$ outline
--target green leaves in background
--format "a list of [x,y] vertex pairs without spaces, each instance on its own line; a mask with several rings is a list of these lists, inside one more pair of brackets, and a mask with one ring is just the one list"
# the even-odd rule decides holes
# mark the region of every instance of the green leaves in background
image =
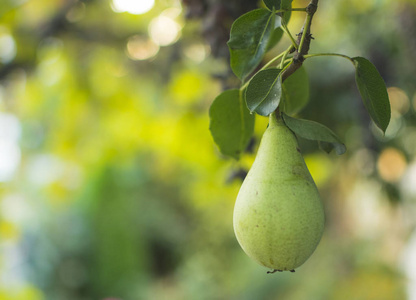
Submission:
[[[273,10],[273,8],[276,10],[282,10],[280,9],[290,10],[292,7],[292,1],[294,0],[263,0],[263,1],[268,9]],[[291,12],[289,11],[284,13],[279,13],[284,19],[285,22],[288,23],[291,15]]]
[[230,39],[228,42],[230,53],[230,61],[231,67],[235,75],[243,81],[258,66],[267,50],[269,49],[269,43],[273,34],[274,30],[280,26],[280,22],[276,22],[276,14],[266,9],[256,9],[245,14],[238,18],[233,24],[231,30]]
[[281,71],[280,69],[268,69],[259,72],[252,78],[247,88],[246,93],[246,101],[248,109],[252,112],[255,112],[263,116],[267,116],[275,110],[279,105],[282,93],[282,80],[280,75]]
[[356,69],[356,82],[366,108],[376,125],[384,132],[385,132],[390,121],[391,112],[389,99],[385,83],[375,66],[368,60],[362,57],[354,57],[352,59]]
[[284,104],[284,111],[288,114],[294,114],[300,111],[307,103],[309,99],[309,81],[308,74],[303,66],[293,74],[286,79],[283,83],[282,87],[283,93],[282,93]]
[[280,9],[282,0],[263,0],[264,4],[265,2],[266,7],[270,9],[271,10],[276,9],[274,10],[278,10]]
[[297,135],[301,137],[306,139],[319,141],[321,147],[325,151],[329,153],[333,148],[338,155],[345,153],[346,149],[345,145],[341,141],[332,130],[321,124],[313,121],[293,118],[285,114],[282,114],[284,120],[287,126]]
[[250,114],[243,100],[240,96],[240,91],[236,89],[234,90],[229,90],[222,93],[215,99],[211,106],[209,111],[210,121],[210,130],[215,142],[223,154],[238,159],[241,153],[246,147],[253,133],[254,127],[254,115]]

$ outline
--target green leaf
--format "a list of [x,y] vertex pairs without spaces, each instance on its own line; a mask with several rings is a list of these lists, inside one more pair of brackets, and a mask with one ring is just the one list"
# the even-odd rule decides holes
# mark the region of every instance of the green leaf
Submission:
[[280,1],[281,3],[280,9],[291,10],[292,6],[292,4],[293,0],[282,0]]
[[247,106],[251,112],[255,112],[263,116],[267,116],[275,110],[278,106],[280,102],[282,91],[282,80],[280,75],[281,71],[280,69],[266,69],[256,74],[251,80],[247,88],[246,93],[246,100]]
[[384,132],[385,132],[390,121],[391,113],[391,109],[385,82],[374,65],[366,59],[362,57],[354,57],[352,59],[356,68],[356,82],[364,104],[373,121]]
[[266,52],[270,50],[275,46],[278,44],[282,37],[284,32],[283,31],[280,27],[279,27],[275,29],[272,34],[269,41]]
[[273,8],[276,10],[282,9],[280,8],[281,6],[281,2],[283,1],[279,0],[263,0],[264,4],[265,2],[266,7],[270,9],[272,12]]
[[331,152],[333,148],[332,144],[326,142],[320,141],[318,141],[319,148],[325,152],[329,153]]
[[346,149],[345,145],[342,142],[336,135],[334,132],[327,127],[319,123],[313,121],[294,118],[290,117],[286,114],[282,114],[284,120],[287,126],[297,135],[303,138],[311,140],[315,140],[319,142],[321,148],[325,151],[329,153],[333,148],[338,155],[345,153]]
[[293,74],[286,79],[283,83],[282,87],[283,91],[284,111],[288,114],[294,114],[298,112],[308,103],[309,97],[309,81],[308,74],[303,66]]
[[228,44],[230,52],[230,61],[231,67],[235,75],[242,80],[244,80],[259,65],[265,54],[268,48],[269,42],[276,27],[280,25],[280,22],[275,22],[275,14],[265,9],[256,9],[245,14],[238,18],[233,24],[231,30],[230,39],[227,44]]
[[209,127],[214,140],[223,154],[238,159],[240,155],[245,149],[253,133],[254,127],[254,115],[250,114],[243,100],[240,96],[239,90],[235,89],[236,90],[229,90],[222,93],[213,101],[209,111],[210,121],[210,125]]
[[[282,0],[281,3],[281,8],[279,9],[291,10],[292,8],[292,1],[294,0]],[[289,21],[291,16],[291,11],[287,11],[289,12],[281,13],[279,14],[287,25]]]
[[[273,10],[273,8],[276,10],[282,10],[280,9],[290,10],[292,7],[292,1],[294,0],[263,0],[263,1],[268,9]],[[288,21],[289,22],[291,14],[291,11],[288,11],[284,13],[278,13],[279,16],[283,17],[283,18],[287,25]]]

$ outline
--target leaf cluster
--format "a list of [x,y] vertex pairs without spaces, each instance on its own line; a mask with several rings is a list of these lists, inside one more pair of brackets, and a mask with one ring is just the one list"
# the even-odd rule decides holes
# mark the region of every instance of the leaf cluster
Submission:
[[[368,60],[362,57],[351,58],[345,55],[329,53],[307,54],[310,45],[303,45],[305,40],[310,41],[310,26],[315,9],[311,13],[309,7],[303,8],[292,8],[292,0],[263,0],[266,8],[255,9],[241,16],[233,23],[228,44],[230,55],[230,64],[234,74],[242,81],[240,90],[231,90],[223,92],[214,101],[210,109],[210,129],[214,140],[223,154],[237,159],[247,146],[253,133],[255,119],[253,115],[267,116],[276,111],[281,113],[286,124],[298,137],[319,141],[320,148],[329,153],[333,149],[339,154],[343,154],[346,150],[345,146],[332,130],[317,122],[299,119],[292,116],[302,110],[309,101],[309,81],[307,72],[302,66],[303,61],[310,58],[320,56],[339,56],[348,59],[355,68],[356,83],[366,109],[374,122],[385,133],[390,120],[390,104],[385,83],[374,65]],[[286,25],[290,21],[291,11],[304,11],[307,15],[304,27],[299,34],[298,42],[294,40]],[[289,48],[265,64],[259,69],[266,53],[279,42],[283,34],[287,34],[293,43]],[[284,76],[285,72],[292,64],[296,65],[295,72],[290,72],[290,76]],[[310,5],[315,5],[316,1],[312,1]]]

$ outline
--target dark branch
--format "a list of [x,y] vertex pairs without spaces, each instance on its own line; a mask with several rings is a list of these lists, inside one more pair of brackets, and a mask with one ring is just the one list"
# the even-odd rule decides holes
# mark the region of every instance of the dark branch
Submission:
[[[298,35],[297,44],[302,47],[294,52],[292,64],[288,67],[282,75],[282,82],[291,75],[298,69],[301,67],[304,61],[304,55],[308,54],[311,40],[313,39],[310,31],[313,17],[317,9],[319,0],[312,0],[307,7],[306,11],[307,13],[307,17],[304,24],[302,29]],[[302,45],[300,44],[303,36],[304,41]]]

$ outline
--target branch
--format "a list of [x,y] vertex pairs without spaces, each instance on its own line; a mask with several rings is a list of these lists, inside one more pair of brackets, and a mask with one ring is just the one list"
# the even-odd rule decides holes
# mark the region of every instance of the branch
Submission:
[[297,42],[299,46],[297,50],[294,52],[292,64],[286,69],[282,75],[282,81],[283,81],[295,72],[295,71],[301,67],[305,59],[304,55],[308,54],[312,37],[310,30],[313,17],[318,7],[318,0],[312,0],[309,4],[306,9],[307,15],[303,27],[301,31],[298,35],[298,40]]

